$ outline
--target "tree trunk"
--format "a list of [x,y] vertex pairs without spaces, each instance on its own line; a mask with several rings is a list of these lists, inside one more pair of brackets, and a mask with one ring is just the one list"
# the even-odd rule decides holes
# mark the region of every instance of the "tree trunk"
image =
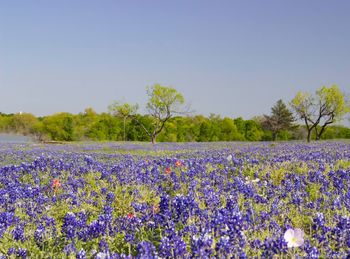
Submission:
[[123,140],[126,141],[126,117],[127,119],[126,115],[124,118],[124,126],[123,124],[124,131],[123,133],[124,137],[123,135]]
[[325,132],[327,125],[331,124],[335,121],[333,121],[334,117],[333,115],[330,120],[326,121],[322,126],[320,131],[317,135],[316,137],[318,140],[321,139],[322,134]]
[[307,141],[309,143],[311,139],[311,133],[312,129],[306,129],[308,130]]
[[311,140],[311,133],[314,127],[318,126],[314,124],[311,126],[310,126],[306,117],[303,119],[305,119],[305,123],[307,128],[308,133],[307,136],[307,142],[309,143]]
[[273,142],[274,141],[276,141],[277,137],[277,132],[273,132],[272,135]]
[[319,140],[319,136],[317,126],[315,128],[315,140],[318,141]]
[[156,142],[156,135],[152,135],[151,138],[152,145],[153,144],[157,143]]

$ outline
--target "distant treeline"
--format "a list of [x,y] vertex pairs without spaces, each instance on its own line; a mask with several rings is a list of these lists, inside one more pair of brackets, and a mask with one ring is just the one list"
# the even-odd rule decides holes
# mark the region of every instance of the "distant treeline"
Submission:
[[[59,113],[43,117],[37,117],[29,113],[6,114],[0,113],[0,132],[15,133],[25,135],[30,135],[39,141],[82,141],[86,140],[101,141],[120,141],[124,140],[124,122],[123,118],[115,116],[109,113],[96,113],[92,108],[87,108],[84,112],[77,114],[63,113]],[[167,125],[159,135],[156,141],[165,142],[191,142],[195,141],[199,142],[222,141],[268,141],[273,139],[272,132],[264,127],[263,118],[257,117],[251,120],[245,120],[240,117],[234,119],[226,117],[223,118],[218,115],[211,115],[207,117],[200,115],[195,116],[173,117],[167,123]],[[149,141],[149,137],[141,127],[139,121],[146,127],[151,127],[152,118],[148,115],[138,115],[126,119],[125,136],[126,140],[131,141]],[[305,139],[307,132],[304,126],[294,126],[292,129],[280,132],[277,136],[277,140],[298,140]],[[321,139],[350,139],[350,128],[339,126],[329,126]]]

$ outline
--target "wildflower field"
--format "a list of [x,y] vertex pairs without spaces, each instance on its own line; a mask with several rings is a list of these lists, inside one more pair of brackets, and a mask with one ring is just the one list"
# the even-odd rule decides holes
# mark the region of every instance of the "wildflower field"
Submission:
[[350,253],[350,142],[321,142],[308,144],[300,143],[193,143],[178,144],[163,143],[154,145],[135,143],[90,143],[55,145],[27,144],[0,144],[0,258],[227,258],[288,258],[296,256],[308,258],[346,258]]

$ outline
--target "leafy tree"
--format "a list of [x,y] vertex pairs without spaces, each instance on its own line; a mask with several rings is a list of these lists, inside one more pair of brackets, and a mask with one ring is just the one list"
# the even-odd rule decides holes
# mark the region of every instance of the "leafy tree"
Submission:
[[233,120],[229,118],[225,117],[221,122],[221,131],[220,140],[223,141],[229,141],[240,140],[244,137],[238,132],[236,125],[235,125]]
[[29,113],[18,113],[16,114],[15,114],[11,117],[10,126],[11,131],[21,134],[25,135],[29,135],[32,131],[33,127],[37,122],[38,121],[36,117],[33,115]]
[[150,138],[152,143],[155,144],[157,135],[161,132],[165,126],[166,122],[176,114],[182,113],[180,109],[184,103],[184,99],[183,95],[173,88],[160,85],[161,84],[156,84],[150,87],[147,87],[147,94],[149,98],[147,104],[147,108],[148,112],[152,119],[152,127],[148,130],[141,122],[140,124],[141,126]]
[[68,113],[58,113],[45,117],[43,120],[43,127],[45,132],[50,136],[52,140],[66,141],[70,141],[75,140],[74,137],[74,119],[72,114]]
[[108,108],[110,112],[116,116],[124,118],[123,119],[123,140],[126,141],[126,120],[128,117],[135,116],[137,111],[139,107],[138,104],[132,105],[134,104],[125,103],[115,102],[108,107]]
[[89,107],[84,110],[84,112],[80,113],[79,114],[74,116],[74,139],[82,140],[91,139],[88,135],[90,131],[98,121],[100,117],[93,108]]
[[272,140],[275,141],[277,137],[278,134],[291,128],[294,121],[294,118],[292,113],[287,107],[281,99],[277,101],[277,102],[271,109],[271,114],[270,116],[266,115],[264,115],[264,120],[262,123],[263,127],[271,131],[272,133]]
[[121,140],[122,138],[120,127],[120,121],[115,117],[110,114],[107,113],[103,113],[98,115],[96,122],[92,125],[86,133],[86,136],[91,139],[96,140]]
[[341,119],[345,114],[349,112],[349,107],[345,100],[344,94],[340,90],[335,84],[330,87],[323,86],[316,91],[316,96],[312,96],[311,94],[307,93],[298,92],[297,94],[291,102],[292,107],[300,119],[304,120],[308,132],[307,137],[307,141],[310,142],[311,138],[311,134],[312,130],[315,130],[315,135],[316,140],[319,140],[324,132],[327,126]]
[[252,120],[246,120],[245,123],[245,139],[249,141],[260,141],[263,135],[263,131],[261,130],[261,126],[256,121]]
[[152,127],[153,122],[153,118],[151,116],[147,115],[142,116],[138,114],[136,114],[136,115],[132,117],[130,130],[128,130],[127,134],[127,138],[134,141],[145,141],[149,140],[149,133]]

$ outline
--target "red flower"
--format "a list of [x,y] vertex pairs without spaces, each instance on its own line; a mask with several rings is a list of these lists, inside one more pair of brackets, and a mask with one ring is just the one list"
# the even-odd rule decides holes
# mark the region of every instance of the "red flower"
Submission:
[[177,167],[181,167],[182,165],[181,161],[177,160],[175,163],[175,164]]
[[134,217],[134,214],[132,213],[128,213],[127,216],[130,220],[131,219]]
[[166,174],[170,174],[171,172],[171,168],[169,167],[168,166],[165,170]]
[[61,188],[61,184],[59,180],[60,179],[54,179],[51,185],[51,187],[53,190],[57,190],[57,189]]

